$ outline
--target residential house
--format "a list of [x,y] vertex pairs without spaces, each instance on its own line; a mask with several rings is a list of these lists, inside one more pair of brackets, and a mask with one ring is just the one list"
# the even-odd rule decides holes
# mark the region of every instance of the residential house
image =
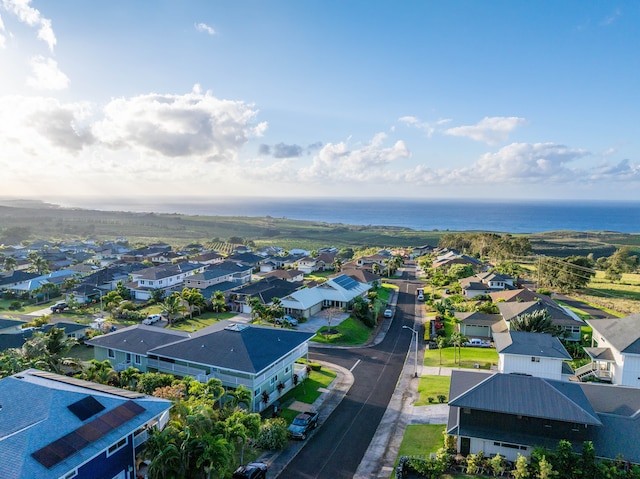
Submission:
[[427,244],[424,245],[418,246],[417,246],[412,249],[412,256],[414,257],[418,257],[426,255],[424,254],[429,254],[434,248]]
[[524,314],[531,313],[540,310],[546,310],[550,315],[552,323],[563,328],[566,333],[566,340],[576,342],[581,340],[581,328],[587,324],[571,311],[556,304],[555,302],[543,300],[523,302],[500,302],[496,303],[504,321],[500,323],[496,323],[493,328],[493,332],[503,332],[510,329],[509,322],[513,319]]
[[221,254],[213,251],[207,251],[209,252],[204,252],[189,259],[193,262],[209,265],[222,263],[225,258]]
[[234,287],[238,287],[251,281],[253,266],[226,260],[221,263],[212,264],[202,271],[189,277],[185,281],[184,286],[190,288],[195,288],[203,290],[213,287],[222,291],[225,291]]
[[16,270],[6,273],[0,273],[0,291],[10,289],[18,285],[29,281],[40,276],[36,273],[28,272],[25,271]]
[[122,261],[127,262],[135,262],[152,261],[153,257],[163,253],[171,251],[171,246],[163,243],[146,246],[123,254],[121,256]]
[[451,380],[447,433],[456,436],[458,451],[463,455],[482,451],[485,456],[499,454],[511,461],[516,461],[518,454],[529,456],[534,449],[540,447],[555,449],[560,440],[567,440],[571,442],[575,450],[579,451],[584,441],[592,441],[597,457],[640,464],[640,389],[598,384],[555,380],[528,375],[453,370]]
[[173,291],[179,291],[184,287],[186,278],[204,271],[205,265],[197,263],[185,262],[152,267],[133,272],[131,274],[132,281],[125,285],[130,291],[132,299],[143,300],[148,300],[151,296],[152,290],[162,290],[165,295]]
[[622,318],[594,319],[587,320],[588,325],[592,328],[592,347],[584,348],[591,360],[589,364],[576,370],[576,376],[581,379],[596,378],[602,381],[606,381],[616,385],[640,388],[640,314],[635,314]]
[[0,334],[16,334],[22,332],[22,326],[27,323],[26,321],[13,319],[5,318],[0,317]]
[[373,288],[376,283],[379,284],[382,278],[380,275],[376,274],[365,269],[349,268],[342,268],[340,273],[336,274],[334,277],[341,276],[339,275],[343,274],[350,277],[356,281],[362,283],[369,284]]
[[37,478],[42,479],[134,479],[138,474],[136,455],[142,451],[150,429],[164,427],[169,419],[170,401],[138,393],[33,369],[27,370],[0,380],[0,477],[7,479]]
[[52,284],[60,286],[68,279],[73,279],[79,277],[79,275],[76,271],[70,270],[59,270],[39,276],[5,289],[12,291],[18,294],[28,293],[32,295],[45,284]]
[[494,325],[502,321],[502,316],[499,314],[491,314],[480,312],[455,312],[455,316],[458,321],[459,330],[462,335],[469,338],[492,339],[493,337],[492,329]]
[[228,261],[244,265],[245,266],[250,266],[254,271],[258,271],[261,264],[265,261],[265,257],[246,251],[248,252],[239,252],[229,256],[226,258]]
[[304,278],[304,274],[302,271],[294,269],[289,269],[283,270],[279,269],[267,273],[263,275],[264,280],[273,277],[294,283],[303,282]]
[[440,268],[447,271],[452,265],[457,264],[470,265],[475,271],[479,271],[483,268],[484,264],[478,259],[465,254],[461,254],[453,250],[448,250],[437,256],[435,260],[432,263],[433,268]]
[[510,289],[499,291],[490,292],[489,296],[494,303],[503,302],[528,302],[542,300],[545,298],[552,302],[551,298],[534,292],[527,288],[521,289]]
[[498,371],[507,374],[521,374],[556,380],[563,380],[568,381],[573,375],[573,371],[566,362],[572,360],[571,356],[566,350],[559,339],[548,334],[544,333],[522,332],[511,331],[503,333],[496,333],[493,340],[498,354]]
[[317,262],[315,258],[308,256],[299,259],[296,264],[296,268],[301,271],[305,274],[310,274],[318,270]]
[[514,280],[511,276],[490,272],[483,272],[470,277],[460,279],[459,283],[461,286],[463,295],[467,298],[473,298],[480,295],[486,295],[493,292],[514,288]]
[[247,284],[240,288],[234,290],[232,294],[235,298],[233,305],[233,309],[245,313],[251,313],[251,307],[247,302],[247,298],[252,297],[258,298],[263,305],[272,304],[275,298],[279,299],[289,295],[303,286],[303,282],[292,282],[272,276],[253,283]]
[[95,359],[101,360],[108,359],[116,368],[123,369],[132,365],[143,371],[154,371],[182,376],[191,376],[204,383],[213,377],[220,379],[226,388],[234,388],[244,384],[252,393],[253,401],[250,408],[254,411],[261,411],[278,399],[279,395],[294,387],[294,374],[301,380],[306,374],[305,367],[295,361],[308,355],[308,343],[314,334],[280,328],[264,327],[229,321],[223,321],[191,334],[138,325],[116,331],[106,335],[96,337],[87,342],[94,346]]
[[287,296],[282,298],[282,304],[285,309],[285,313],[298,317],[308,318],[318,313],[324,308],[335,308],[346,309],[350,308],[356,297],[364,297],[371,288],[370,284],[363,284],[346,275],[343,274],[311,288],[303,288]]

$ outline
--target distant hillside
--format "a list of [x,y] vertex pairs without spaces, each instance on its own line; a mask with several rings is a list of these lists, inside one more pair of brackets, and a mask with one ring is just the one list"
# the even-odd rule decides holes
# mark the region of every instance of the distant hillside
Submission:
[[[405,228],[377,226],[360,226],[266,217],[193,216],[176,214],[118,212],[58,207],[54,205],[33,201],[16,201],[0,200],[0,243],[11,244],[39,239],[56,240],[83,239],[91,238],[101,240],[125,237],[131,242],[149,243],[157,241],[164,241],[175,246],[181,246],[194,242],[214,242],[236,237],[254,241],[257,246],[275,244],[288,249],[295,248],[314,249],[329,245],[339,247],[350,246],[403,247],[427,244],[436,245],[445,231],[417,231]],[[528,235],[535,253],[557,256],[581,255],[608,256],[620,245],[628,245],[640,252],[640,235],[605,232],[593,232],[585,233],[562,231]]]

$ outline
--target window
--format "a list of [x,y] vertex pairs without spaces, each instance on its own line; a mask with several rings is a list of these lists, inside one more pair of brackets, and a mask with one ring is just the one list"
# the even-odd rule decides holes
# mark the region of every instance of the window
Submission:
[[258,396],[261,392],[261,388],[259,386],[254,392],[254,396]]
[[107,453],[107,457],[108,457],[124,447],[128,442],[128,438],[126,437],[113,444],[108,448]]
[[136,354],[134,358],[135,365],[136,364],[141,364],[141,356]]
[[540,362],[540,358],[538,357],[531,357],[531,362],[539,363]]
[[288,373],[290,369],[290,368],[288,365],[285,369],[285,373]]
[[60,477],[60,479],[71,479],[77,476],[78,472],[77,473],[77,469],[74,470]]
[[115,358],[115,351],[111,349],[108,349],[108,357],[111,358]]

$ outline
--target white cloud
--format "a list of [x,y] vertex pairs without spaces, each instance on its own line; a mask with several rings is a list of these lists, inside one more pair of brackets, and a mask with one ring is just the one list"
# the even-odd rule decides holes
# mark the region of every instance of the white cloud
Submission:
[[58,67],[57,62],[50,58],[46,58],[42,56],[37,56],[31,59],[31,67],[32,73],[27,79],[27,85],[38,90],[62,90],[67,88],[69,83],[69,79]]
[[213,28],[208,25],[204,23],[196,23],[195,27],[197,31],[206,33],[209,35],[215,35],[216,33],[217,32]]
[[29,6],[32,0],[2,0],[2,5],[4,9],[13,14],[22,22],[30,26],[38,28],[38,38],[44,41],[52,52],[56,43],[56,38],[49,19],[42,17],[40,11]]
[[600,23],[601,26],[608,26],[613,24],[621,15],[622,14],[620,9],[616,8],[613,13],[612,13],[604,18]]
[[552,143],[537,143],[533,144],[521,143],[513,143],[502,148],[496,152],[483,154],[479,160],[470,166],[452,172],[452,176],[460,181],[466,182],[489,183],[504,183],[514,181],[538,182],[542,181],[570,181],[583,174],[579,169],[570,169],[569,164],[588,155],[588,151],[581,149],[572,149],[565,146]]
[[112,149],[121,149],[125,148],[168,157],[192,157],[204,159],[208,161],[230,161],[235,159],[240,148],[253,136],[260,136],[266,128],[266,123],[254,124],[257,111],[244,102],[216,99],[209,92],[202,94],[196,89],[191,93],[184,95],[168,95],[148,94],[126,99],[122,98],[113,100],[104,108],[105,118],[94,125],[93,132],[102,143]]
[[1,15],[0,18],[0,49],[4,49],[6,46],[6,39],[4,33],[5,29],[3,21]]
[[348,142],[332,143],[325,144],[311,162],[310,167],[300,168],[299,177],[302,181],[314,183],[318,181],[358,182],[375,181],[381,181],[393,174],[387,167],[399,161],[410,157],[410,152],[403,141],[397,141],[392,147],[383,147],[383,143],[386,138],[385,133],[377,133],[369,144],[363,145],[357,148],[350,148]]
[[465,137],[492,145],[502,142],[507,140],[511,132],[520,126],[526,124],[526,119],[517,117],[486,117],[475,125],[462,126],[450,128],[444,131],[446,135]]

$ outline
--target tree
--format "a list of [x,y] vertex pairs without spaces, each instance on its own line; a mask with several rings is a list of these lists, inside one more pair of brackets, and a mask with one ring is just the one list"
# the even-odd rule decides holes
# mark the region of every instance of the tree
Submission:
[[188,310],[191,318],[193,317],[193,310],[196,309],[200,312],[206,303],[204,297],[199,289],[195,288],[184,288],[181,293],[181,298],[186,302],[188,306]]
[[173,324],[177,316],[182,313],[187,309],[184,304],[182,296],[178,292],[173,292],[166,298],[163,303],[164,311],[167,317],[169,325]]
[[585,441],[583,444],[581,454],[579,460],[578,459],[579,468],[581,471],[583,479],[598,479],[598,469],[596,459],[595,450],[592,441]]
[[553,470],[553,466],[546,458],[546,456],[542,456],[539,462],[538,467],[539,465],[538,479],[551,479],[557,475],[557,472]]
[[36,252],[30,252],[27,257],[30,264],[29,271],[34,272],[40,275],[45,274],[49,272],[49,267],[47,261],[43,258]]
[[538,277],[542,285],[554,288],[562,292],[583,288],[590,282],[595,273],[593,261],[586,257],[582,256],[572,256],[562,259],[540,256],[538,263]]
[[529,313],[524,313],[515,317],[509,321],[510,330],[514,331],[518,331],[542,333],[547,333],[557,337],[562,337],[566,335],[565,329],[561,326],[553,324],[549,311],[546,309],[540,309]]
[[75,339],[67,337],[64,329],[53,326],[50,330],[45,333],[39,332],[35,333],[32,338],[26,341],[22,347],[22,353],[25,359],[31,362],[35,367],[60,374],[63,373],[62,367],[67,366],[75,369],[79,369],[79,364],[76,359],[65,357],[69,351],[77,342]]
[[515,464],[515,468],[512,473],[514,479],[530,479],[530,475],[526,457],[520,454],[519,453]]
[[342,260],[337,256],[336,256],[332,263],[332,266],[335,272],[340,272],[342,267]]
[[11,272],[15,270],[17,266],[17,260],[14,258],[10,256],[6,256],[4,259],[3,264],[3,270]]
[[489,463],[494,476],[502,476],[506,469],[506,459],[499,454],[497,454],[490,459]]
[[153,302],[157,303],[161,302],[164,296],[164,290],[163,290],[159,288],[154,288],[150,290],[150,297]]
[[212,309],[216,314],[219,320],[219,313],[226,311],[226,305],[225,296],[222,291],[215,291],[211,298]]
[[121,386],[127,389],[131,389],[135,390],[138,380],[141,374],[140,370],[131,366],[126,369],[120,372],[120,377],[119,381]]
[[99,361],[94,359],[89,361],[89,367],[84,369],[80,375],[81,380],[82,379],[107,385],[119,385],[119,375],[113,368],[109,360]]
[[[437,336],[435,341],[437,346],[439,350],[439,360],[440,366],[442,363],[442,350],[446,344],[447,342],[446,338],[443,336]],[[455,356],[455,352],[454,350],[454,354]]]
[[462,344],[468,339],[458,331],[454,331],[451,335],[450,342],[454,348],[454,365],[456,361],[455,347],[458,349],[458,359],[457,357],[458,364],[460,364],[461,356],[461,350]]
[[323,310],[321,314],[327,322],[327,334],[333,334],[332,326],[333,320],[343,311],[339,308],[331,307]]

